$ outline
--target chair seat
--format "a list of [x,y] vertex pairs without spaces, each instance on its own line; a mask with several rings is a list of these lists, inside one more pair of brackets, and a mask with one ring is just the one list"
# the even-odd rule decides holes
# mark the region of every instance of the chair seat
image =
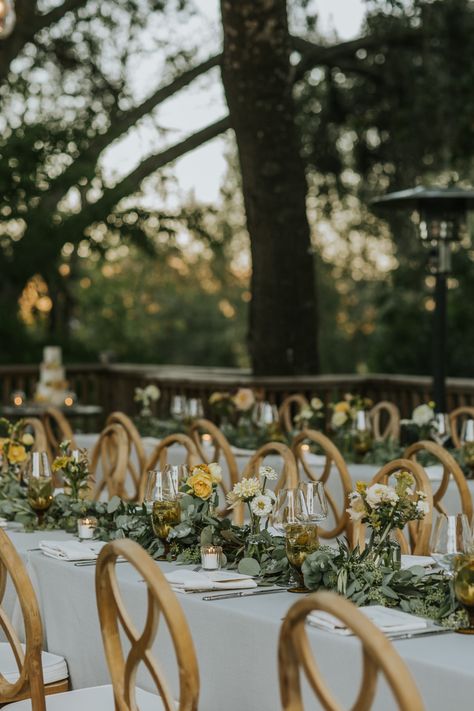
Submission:
[[[112,685],[87,688],[46,696],[46,711],[115,711]],[[164,707],[160,697],[144,690],[136,688],[136,699],[140,711],[164,711]],[[10,711],[32,711],[31,701],[30,699],[9,704],[4,708]]]
[[[60,656],[46,652],[42,652],[42,662],[44,681],[45,684],[49,684],[63,680],[68,678],[68,670],[66,662],[64,658]],[[0,643],[0,671],[9,683],[15,683],[19,676],[18,667],[11,647],[9,643]]]

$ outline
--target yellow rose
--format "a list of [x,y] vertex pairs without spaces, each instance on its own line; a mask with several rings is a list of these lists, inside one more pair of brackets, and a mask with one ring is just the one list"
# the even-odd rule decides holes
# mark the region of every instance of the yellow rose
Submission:
[[57,471],[65,468],[70,461],[70,458],[67,456],[63,456],[61,457],[57,457],[54,461],[52,465],[52,469],[56,472]]
[[28,447],[33,445],[34,443],[34,437],[29,433],[25,433],[22,437],[22,444]]
[[200,467],[195,467],[193,470],[194,473],[187,479],[186,484],[191,492],[199,498],[206,500],[210,498],[213,491],[213,485],[212,476],[207,467],[202,466]]
[[344,401],[340,401],[334,406],[334,410],[335,412],[348,413],[350,409],[350,407],[349,403]]
[[27,454],[24,446],[17,444],[11,443],[8,447],[7,457],[10,463],[15,464],[24,462],[27,458]]

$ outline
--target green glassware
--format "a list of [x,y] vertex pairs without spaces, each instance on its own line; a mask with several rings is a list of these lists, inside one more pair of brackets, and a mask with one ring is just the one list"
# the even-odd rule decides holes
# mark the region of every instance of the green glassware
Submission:
[[469,626],[465,628],[459,628],[457,632],[463,634],[474,634],[474,554],[466,554],[458,557],[455,564],[454,585],[455,596],[465,609],[468,615],[469,621]]
[[152,520],[152,526],[155,533],[161,540],[166,540],[172,528],[180,523],[181,513],[181,508],[178,500],[155,500],[152,505],[152,512],[151,516]]
[[313,524],[299,523],[287,524],[285,531],[286,537],[286,553],[295,578],[297,582],[297,586],[289,589],[290,592],[308,592],[303,580],[302,572],[302,566],[307,557],[313,552],[319,548],[319,539],[317,526]]

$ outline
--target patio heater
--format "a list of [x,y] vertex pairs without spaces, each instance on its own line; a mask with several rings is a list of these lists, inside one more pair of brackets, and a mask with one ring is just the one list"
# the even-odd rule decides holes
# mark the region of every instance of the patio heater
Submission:
[[435,276],[433,328],[433,396],[437,412],[446,413],[446,393],[445,389],[446,367],[446,320],[447,278],[451,271],[451,256],[454,244],[459,243],[466,232],[466,222],[467,212],[474,207],[474,190],[464,190],[456,187],[440,188],[431,188],[420,186],[415,188],[391,193],[372,200],[371,204],[376,208],[391,209],[411,209],[418,227],[418,232],[422,242],[429,250],[428,266],[430,273]]

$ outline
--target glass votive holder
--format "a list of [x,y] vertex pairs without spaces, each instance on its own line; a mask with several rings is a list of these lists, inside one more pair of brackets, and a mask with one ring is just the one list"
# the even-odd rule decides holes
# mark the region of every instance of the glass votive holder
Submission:
[[222,546],[207,545],[201,547],[201,564],[203,570],[216,570],[220,569],[222,562]]
[[80,518],[77,523],[78,529],[78,535],[79,539],[83,540],[92,539],[94,536],[95,530],[97,526],[97,519],[91,516],[90,517]]
[[12,405],[16,407],[20,407],[24,405],[26,400],[26,395],[24,391],[20,390],[17,390],[13,391],[10,398],[11,400]]

